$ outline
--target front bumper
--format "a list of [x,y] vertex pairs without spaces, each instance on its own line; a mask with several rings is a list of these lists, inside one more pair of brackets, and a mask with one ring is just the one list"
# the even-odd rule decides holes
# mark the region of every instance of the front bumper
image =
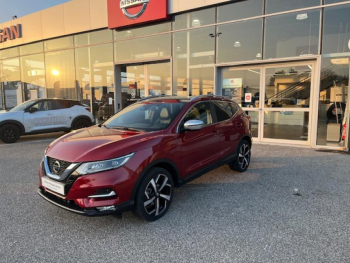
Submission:
[[126,202],[115,206],[115,210],[113,211],[100,211],[96,208],[86,208],[84,209],[79,206],[73,201],[68,201],[46,191],[42,188],[38,188],[38,194],[44,199],[52,204],[53,204],[68,211],[87,216],[98,216],[114,214],[118,214],[122,213],[126,211],[132,210],[134,203],[133,201]]

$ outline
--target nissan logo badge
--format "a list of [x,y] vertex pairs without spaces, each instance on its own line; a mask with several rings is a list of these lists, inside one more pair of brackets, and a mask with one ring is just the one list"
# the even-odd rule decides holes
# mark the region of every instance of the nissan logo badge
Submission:
[[[140,17],[145,11],[150,0],[121,0],[120,3],[120,8],[125,16],[131,19],[136,19]],[[134,14],[131,14],[126,10],[131,7],[138,6],[138,5],[142,5],[142,7],[140,11],[138,13]]]
[[53,166],[52,169],[54,174],[56,174],[56,175],[60,172],[61,166],[59,161],[56,161]]

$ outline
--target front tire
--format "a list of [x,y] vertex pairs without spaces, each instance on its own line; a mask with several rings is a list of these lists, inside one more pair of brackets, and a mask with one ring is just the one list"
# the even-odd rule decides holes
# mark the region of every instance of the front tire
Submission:
[[20,128],[17,126],[13,124],[6,124],[0,128],[0,139],[5,143],[14,143],[18,141],[20,137],[21,133]]
[[133,213],[142,219],[149,221],[155,221],[159,219],[165,215],[171,204],[173,196],[173,191],[174,185],[172,177],[168,171],[162,168],[156,167],[147,172],[138,189],[135,202],[136,201]]
[[240,172],[245,172],[248,168],[250,164],[251,158],[251,146],[248,141],[244,140],[239,144],[239,145],[235,159],[230,165],[230,168],[233,170]]

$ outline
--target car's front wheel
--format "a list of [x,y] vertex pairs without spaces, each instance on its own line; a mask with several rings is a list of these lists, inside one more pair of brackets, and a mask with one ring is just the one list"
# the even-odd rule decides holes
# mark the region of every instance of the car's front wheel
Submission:
[[230,162],[230,168],[233,170],[240,172],[245,172],[248,168],[250,164],[251,158],[251,146],[248,141],[244,140],[239,144],[239,145],[235,159],[231,164]]
[[0,140],[1,140],[5,143],[14,143],[18,141],[20,137],[21,133],[20,128],[17,126],[13,124],[4,124],[0,129]]
[[136,201],[134,210],[134,214],[135,214],[142,219],[149,221],[153,221],[157,220],[165,215],[171,204],[173,196],[173,191],[174,185],[172,177],[168,171],[160,167],[156,167],[147,172],[138,189],[135,202]]

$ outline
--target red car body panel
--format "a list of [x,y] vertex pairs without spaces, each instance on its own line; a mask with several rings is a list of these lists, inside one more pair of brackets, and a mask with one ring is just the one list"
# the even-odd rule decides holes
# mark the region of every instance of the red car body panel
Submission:
[[[116,206],[129,202],[133,202],[135,190],[143,175],[149,168],[156,164],[165,164],[172,168],[177,183],[200,171],[217,163],[232,154],[232,149],[236,149],[243,137],[251,139],[250,120],[240,109],[230,120],[213,124],[205,127],[198,131],[184,132],[178,132],[178,125],[184,114],[195,103],[189,102],[166,130],[152,132],[139,132],[111,129],[95,126],[73,132],[62,137],[50,144],[45,153],[48,157],[72,163],[79,163],[92,162],[116,158],[134,153],[131,159],[124,165],[118,169],[80,176],[74,182],[65,197],[57,194],[42,186],[41,179],[39,185],[40,190],[57,196],[63,200],[71,200],[82,209],[110,206]],[[107,199],[88,198],[102,188],[110,188],[118,195]],[[178,103],[178,100],[163,99],[167,103]],[[39,178],[43,176],[43,170],[42,163],[39,170]],[[202,99],[199,101],[208,101],[212,99]]]

